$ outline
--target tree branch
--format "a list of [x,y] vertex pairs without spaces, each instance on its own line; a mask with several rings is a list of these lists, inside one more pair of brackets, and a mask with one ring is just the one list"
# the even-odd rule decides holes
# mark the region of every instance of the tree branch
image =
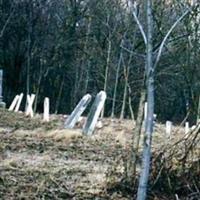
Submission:
[[13,9],[10,14],[5,23],[0,33],[0,38],[3,37],[4,32],[7,26],[8,25],[13,14],[15,9]]
[[155,69],[160,59],[162,52],[164,46],[167,40],[171,33],[178,24],[190,11],[189,9],[187,10],[183,13],[181,17],[179,17],[179,18],[171,27],[165,36],[159,48],[158,54],[156,58],[156,60],[154,64],[154,67],[153,68]]
[[143,39],[146,46],[147,44],[147,38],[142,25],[139,20],[134,10],[132,13],[134,18],[136,22],[143,37]]

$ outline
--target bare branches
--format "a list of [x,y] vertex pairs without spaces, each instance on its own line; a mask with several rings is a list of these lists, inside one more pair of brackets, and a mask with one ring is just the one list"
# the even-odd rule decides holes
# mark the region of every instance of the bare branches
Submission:
[[3,27],[0,33],[0,38],[4,36],[3,35],[5,31],[5,30],[9,23],[14,13],[15,9],[16,8],[13,8],[10,13],[4,25],[3,26]]
[[172,32],[178,24],[190,11],[191,10],[186,10],[182,15],[171,27],[167,33],[162,41],[161,46],[160,44],[159,50],[157,55],[156,60],[154,64],[154,69],[155,69],[160,59],[162,52],[164,46],[168,38]]
[[145,45],[147,45],[147,38],[142,25],[138,18],[138,15],[137,17],[136,13],[134,8],[132,13],[135,20],[142,35]]

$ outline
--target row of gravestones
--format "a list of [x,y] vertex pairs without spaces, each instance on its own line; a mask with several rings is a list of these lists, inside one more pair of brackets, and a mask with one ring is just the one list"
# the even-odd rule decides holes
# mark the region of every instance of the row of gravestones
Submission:
[[[25,111],[25,115],[28,116],[30,116],[32,118],[34,115],[33,109],[33,105],[35,98],[35,94],[30,94],[32,95],[27,95]],[[24,95],[22,92],[20,95],[16,95],[11,104],[9,108],[8,109],[9,111],[13,111],[18,112]],[[47,97],[45,97],[44,101],[44,105],[43,120],[47,122],[49,121],[49,98]]]
[[[166,136],[167,138],[171,138],[173,127],[173,123],[170,121],[166,121],[165,128],[166,132]],[[185,122],[185,134],[189,134],[188,133],[196,128],[196,127],[194,124],[190,129],[189,122]],[[147,112],[148,106],[147,102],[145,102],[144,109],[144,121],[146,125],[147,116]],[[154,120],[155,120],[157,115],[155,113],[154,116]]]
[[[96,95],[96,97],[94,103],[93,103],[89,113],[86,121],[83,127],[83,133],[87,135],[91,135],[92,134],[94,130],[101,112],[104,106],[106,98],[106,94],[103,90]],[[75,125],[79,120],[82,114],[85,110],[91,101],[92,98],[90,94],[86,94],[80,101],[71,114],[67,119],[65,122],[64,127],[67,128],[74,128]],[[25,112],[26,116],[34,117],[33,116],[33,105],[35,98],[35,94],[30,94],[32,95],[27,95]],[[20,95],[16,95],[11,104],[8,110],[18,112],[24,95],[22,92]],[[46,97],[44,101],[44,109],[43,120],[45,121],[49,121],[49,98]],[[3,70],[0,70],[0,107],[6,107],[6,105],[3,101],[2,90]]]
[[[84,123],[83,129],[83,133],[89,135],[93,133],[94,129],[104,105],[106,97],[106,93],[104,91],[100,91],[102,92],[98,93],[92,106],[85,124]],[[91,100],[91,95],[87,93],[80,101],[74,110],[65,122],[65,128],[73,128],[75,125],[79,120],[82,114],[85,110],[89,104]],[[33,117],[33,111],[32,107],[35,97],[34,93],[31,95],[27,95],[26,115],[31,115],[29,116]],[[19,109],[23,97],[23,93],[15,97],[10,107],[9,108],[10,111],[13,110],[17,112]],[[43,117],[44,121],[49,121],[49,98],[46,97],[44,101],[44,112]],[[2,90],[3,70],[0,70],[0,107],[4,107],[4,109],[6,105],[3,101]],[[170,138],[171,137],[172,129],[172,122],[167,120],[166,125],[166,136]],[[147,103],[145,103],[144,109],[144,119],[146,122],[147,114]],[[187,134],[190,130],[189,124],[187,121],[185,124],[185,133]],[[194,125],[191,129],[191,130],[195,128],[195,126]]]

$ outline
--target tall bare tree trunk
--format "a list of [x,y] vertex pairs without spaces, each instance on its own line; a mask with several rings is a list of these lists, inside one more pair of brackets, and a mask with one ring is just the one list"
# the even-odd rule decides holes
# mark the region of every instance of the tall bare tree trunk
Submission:
[[146,128],[145,132],[144,141],[144,146],[142,158],[142,168],[140,176],[138,189],[137,196],[137,200],[145,200],[146,198],[147,192],[148,180],[150,168],[151,148],[152,137],[153,131],[153,124],[154,104],[154,71],[152,57],[152,44],[153,28],[152,7],[152,0],[146,0],[147,4],[146,3],[147,23],[147,40],[146,57],[147,63],[146,68],[147,74],[146,78],[147,82],[147,101],[148,103]]
[[55,114],[59,113],[58,112],[59,107],[61,98],[64,85],[64,81],[65,79],[63,75],[62,80],[59,90],[58,96],[56,102],[55,110]]
[[129,66],[126,68],[124,65],[124,70],[125,82],[124,89],[123,98],[121,111],[120,115],[120,119],[123,119],[124,117],[126,103],[127,95],[128,80],[129,70]]
[[197,122],[196,123],[198,124],[200,120],[200,94],[199,96],[198,106],[197,110],[198,108],[197,113]]
[[122,52],[122,48],[120,54],[120,55],[117,67],[116,75],[115,79],[115,83],[113,97],[112,106],[111,117],[113,118],[115,114],[115,107],[116,103],[117,89],[118,85],[119,73],[122,60],[122,55],[123,57]]
[[134,132],[132,142],[133,140],[132,149],[129,156],[127,161],[126,172],[127,173],[126,175],[129,183],[131,183],[134,187],[135,183],[136,170],[136,166],[138,161],[137,157],[139,148],[140,138],[142,131],[142,127],[144,119],[144,106],[146,95],[146,90],[144,89],[142,89],[140,98],[139,105],[138,109],[136,122],[134,130],[133,130]]
[[[112,47],[110,36],[109,36],[108,40],[108,44],[107,57],[106,64],[105,73],[104,78],[105,76],[104,83],[104,91],[107,92],[108,77],[109,65],[110,65],[111,53],[111,45]],[[105,105],[101,113],[101,118],[105,117],[104,116],[105,108]]]
[[32,6],[31,2],[28,6],[28,19],[29,17],[28,24],[28,35],[27,50],[27,70],[26,74],[27,72],[26,76],[27,74],[26,79],[26,93],[27,95],[30,94],[30,73],[31,57],[31,41],[32,25],[32,8],[31,4]]
[[[124,65],[124,71],[125,81],[124,90],[123,97],[122,106],[121,110],[120,119],[123,119],[124,117],[125,110],[127,97],[128,89],[128,84],[129,86],[128,82],[129,78],[130,67],[133,55],[133,54],[131,51],[128,62],[127,67]],[[132,50],[133,52],[133,49]]]

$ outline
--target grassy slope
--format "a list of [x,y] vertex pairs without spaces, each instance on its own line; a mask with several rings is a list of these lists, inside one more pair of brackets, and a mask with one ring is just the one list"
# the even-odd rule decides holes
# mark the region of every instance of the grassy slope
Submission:
[[[82,137],[80,129],[72,130],[61,130],[63,119],[62,117],[56,117],[51,123],[43,124],[39,118],[31,120],[23,115],[0,110],[0,199],[10,200],[11,199],[112,199],[121,200],[132,199],[128,190],[124,190],[116,185],[122,181],[124,173],[124,158],[129,150],[133,125],[131,121],[127,120],[122,122],[118,120],[112,121],[108,118],[103,120],[104,127],[96,131],[95,135],[91,137]],[[175,199],[175,195],[169,196],[165,195],[166,191],[171,190],[168,183],[163,184],[161,180],[166,181],[166,178],[172,178],[165,175],[166,170],[161,173],[162,177],[157,181],[155,189],[151,191],[152,200],[157,196],[161,199]],[[162,152],[162,147],[166,144],[166,140],[163,126],[159,125],[156,128],[153,144],[153,153],[159,156],[158,152]],[[160,167],[161,159],[154,160],[152,183],[159,172],[156,167]],[[174,170],[168,171],[172,175],[176,177],[176,165]],[[182,136],[177,133],[170,142]],[[162,186],[168,189],[163,189],[157,185]],[[198,173],[197,168],[193,171]]]

